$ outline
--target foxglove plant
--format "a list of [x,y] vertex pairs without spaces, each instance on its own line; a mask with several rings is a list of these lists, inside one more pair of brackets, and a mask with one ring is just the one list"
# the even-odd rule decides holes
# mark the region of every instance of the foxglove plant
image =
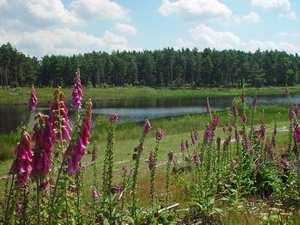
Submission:
[[50,108],[50,115],[49,120],[54,132],[54,139],[58,144],[53,153],[53,170],[52,175],[57,174],[51,193],[50,204],[50,208],[48,220],[48,224],[51,225],[54,223],[58,223],[63,220],[65,216],[68,223],[71,222],[70,219],[69,201],[68,188],[69,178],[67,174],[66,149],[73,144],[68,142],[71,140],[71,129],[68,114],[68,110],[65,104],[64,99],[64,95],[61,89],[57,88],[54,93],[54,101]]
[[175,162],[175,156],[173,152],[174,151],[170,151],[167,156],[167,160],[166,173],[166,203],[168,203],[170,196],[169,190],[170,182],[170,177],[171,163],[174,162]]
[[156,144],[153,152],[152,150],[149,155],[148,165],[150,172],[150,194],[152,206],[154,206],[155,202],[155,186],[154,184],[155,176],[157,161],[158,152],[159,148],[159,144],[165,135],[165,133],[160,129],[156,131]]
[[36,108],[38,101],[36,94],[35,88],[33,87],[32,86],[30,98],[28,103],[28,107],[30,112],[33,112]]
[[[4,219],[4,224],[10,224],[11,217],[14,205],[16,200],[21,207],[22,205],[22,209],[20,211],[22,215],[17,220],[25,222],[26,216],[27,196],[28,194],[27,187],[26,187],[29,180],[32,169],[32,160],[33,154],[31,146],[31,138],[28,132],[24,129],[23,129],[20,141],[17,146],[15,152],[16,157],[10,169],[9,173],[12,175],[10,188],[7,197],[5,204]],[[19,195],[22,195],[22,199],[17,200]]]
[[32,162],[33,154],[31,146],[31,138],[29,133],[24,129],[22,133],[22,134],[20,142],[17,146],[16,151],[15,149],[16,158],[12,165],[10,170],[10,174],[15,175],[17,180],[17,185],[20,187],[24,187],[27,183],[29,179],[30,175],[32,171]]
[[91,135],[92,119],[92,103],[91,99],[87,102],[87,106],[85,114],[83,118],[81,129],[81,131],[76,141],[75,142],[70,144],[66,152],[65,156],[68,160],[68,171],[69,175],[74,175],[79,169],[79,163],[81,159],[85,153],[87,146],[89,143],[89,139]]
[[81,83],[80,74],[80,70],[78,69],[75,76],[74,81],[72,93],[72,104],[74,108],[75,109],[77,110],[81,108],[83,96],[83,87]]
[[113,173],[112,175],[113,169],[113,165],[114,145],[114,128],[115,130],[114,124],[119,121],[119,117],[117,114],[113,114],[109,116],[109,123],[107,139],[107,143],[103,167],[103,174],[102,178],[103,184],[103,193],[104,195],[109,197],[110,199],[112,187],[112,183]]
[[72,140],[71,139],[71,129],[68,114],[68,110],[65,104],[64,99],[64,95],[60,88],[59,88],[55,90],[54,95],[54,101],[51,106],[50,109],[50,121],[54,130],[55,134],[56,140],[63,141],[63,140],[68,141]]
[[52,146],[54,142],[54,137],[53,132],[52,125],[49,120],[49,116],[39,113],[36,117],[37,123],[34,125],[32,139],[34,143],[33,153],[34,152],[33,156],[32,167],[32,176],[34,179],[42,181],[47,175],[49,173],[51,165],[51,160]]
[[137,179],[140,162],[141,155],[144,148],[144,142],[147,135],[150,131],[152,128],[150,121],[147,119],[146,118],[144,125],[144,127],[142,135],[139,141],[139,145],[134,149],[133,158],[133,159],[135,163],[133,168],[131,193],[132,193],[132,198],[131,215],[136,223],[137,221],[137,208],[136,193]]
[[32,170],[31,174],[33,178],[36,182],[36,186],[37,214],[37,219],[38,223],[41,223],[41,217],[40,219],[41,213],[40,209],[41,207],[40,194],[41,190],[45,190],[48,186],[44,184],[47,183],[47,176],[50,171],[51,163],[52,160],[51,155],[52,151],[52,147],[54,140],[53,130],[48,116],[43,114],[39,113],[36,117],[37,122],[33,128],[33,132],[32,139],[34,143],[33,153]]

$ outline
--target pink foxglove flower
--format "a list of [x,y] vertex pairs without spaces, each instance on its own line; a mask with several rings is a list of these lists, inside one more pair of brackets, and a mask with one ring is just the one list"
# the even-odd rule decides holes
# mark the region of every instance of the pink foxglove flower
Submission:
[[17,178],[17,185],[21,187],[23,187],[27,183],[32,170],[32,159],[33,155],[31,147],[31,140],[30,136],[28,132],[24,130],[22,134],[21,139],[17,146],[16,151],[15,149],[16,158],[11,167],[10,172],[11,174],[15,174]]
[[294,135],[296,143],[296,144],[300,144],[300,126],[298,123],[295,127],[294,131]]
[[121,186],[123,185],[117,185],[112,188],[113,190],[112,189],[113,193],[117,194],[121,194],[124,190],[125,189]]
[[54,95],[54,102],[51,106],[50,111],[50,122],[55,132],[56,140],[60,140],[60,139],[68,141],[71,139],[71,130],[70,123],[68,115],[68,110],[65,104],[64,99],[64,94],[59,88],[55,90]]
[[159,129],[158,131],[157,129],[156,136],[156,141],[161,141],[165,136],[165,134],[163,130]]
[[203,135],[203,139],[204,143],[206,143],[212,140],[214,136],[214,131],[210,123],[205,130]]
[[148,162],[148,166],[149,170],[153,170],[155,166],[156,162],[155,155],[153,151],[152,150],[149,154]]
[[83,88],[81,82],[80,75],[80,71],[78,70],[75,77],[74,82],[72,93],[72,104],[75,109],[80,109],[82,104],[83,94]]
[[200,156],[198,152],[194,152],[192,156],[192,163],[196,166],[198,166],[200,163]]
[[38,101],[36,94],[35,88],[33,87],[32,86],[31,94],[28,105],[29,109],[30,112],[34,111],[36,108]]
[[35,146],[33,150],[34,154],[33,153],[32,172],[32,176],[36,178],[40,177],[44,177],[49,173],[51,164],[51,160],[52,146],[54,142],[54,138],[53,129],[48,116],[40,113],[36,116],[37,122],[33,129],[33,134],[32,138],[35,144]]
[[150,122],[147,118],[145,121],[144,128],[144,134],[145,134],[149,133],[152,127]]
[[111,123],[114,123],[119,121],[120,119],[119,114],[118,116],[115,112],[114,114],[110,115],[109,120]]
[[252,149],[252,147],[251,142],[249,138],[245,133],[243,136],[243,140],[242,141],[243,147],[246,151],[250,152]]
[[96,189],[94,186],[92,189],[92,196],[94,200],[96,200],[100,198],[100,194]]
[[289,112],[289,119],[293,121],[295,121],[297,117],[296,112],[292,109],[290,109]]
[[69,147],[66,152],[66,156],[68,157],[68,172],[70,175],[74,175],[79,169],[80,165],[79,164],[82,157],[85,153],[85,151],[89,142],[90,134],[91,136],[92,118],[92,104],[91,100],[89,100],[85,114],[82,122],[81,131],[76,141],[75,142],[70,144]]
[[218,116],[214,116],[211,123],[212,128],[214,129],[218,126],[220,122],[220,118]]

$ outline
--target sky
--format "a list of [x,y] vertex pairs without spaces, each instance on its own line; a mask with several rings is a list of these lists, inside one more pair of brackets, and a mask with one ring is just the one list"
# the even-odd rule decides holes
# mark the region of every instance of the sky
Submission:
[[51,54],[69,55],[94,51],[103,51],[110,52],[114,50],[151,50],[172,47],[176,49],[185,48],[197,48],[201,50],[208,47],[219,50],[228,49],[237,49],[245,51],[266,50],[277,49],[286,51],[290,53],[300,53],[300,0],[0,0],[0,44],[10,42],[20,51],[32,56],[40,57]]

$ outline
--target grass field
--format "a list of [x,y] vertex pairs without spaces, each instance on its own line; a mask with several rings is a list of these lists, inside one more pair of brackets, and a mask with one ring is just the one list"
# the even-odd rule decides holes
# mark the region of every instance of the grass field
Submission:
[[[160,145],[158,156],[157,173],[155,181],[156,191],[157,195],[163,195],[165,191],[165,175],[167,160],[167,153],[172,150],[180,161],[181,159],[180,145],[182,140],[188,140],[190,144],[190,133],[193,128],[198,129],[200,139],[202,139],[204,130],[209,120],[209,114],[199,114],[157,119],[151,121],[153,128],[150,133],[145,142],[145,147],[141,159],[141,165],[138,178],[138,186],[137,191],[139,200],[141,205],[146,207],[150,205],[149,190],[150,182],[149,171],[147,162],[149,153],[155,145],[155,130],[160,128],[164,130],[166,135]],[[88,165],[83,170],[83,201],[90,201],[91,192],[90,194],[91,187],[94,183],[94,169],[97,168],[97,175],[101,183],[102,170],[107,138],[108,119],[103,117],[98,117],[94,124],[95,126],[92,132],[92,137],[88,148],[88,152],[83,159],[83,165]],[[113,179],[115,184],[120,183],[122,178],[122,167],[126,166],[131,169],[133,165],[132,157],[133,149],[138,145],[140,137],[143,131],[143,127],[142,123],[125,122],[117,124],[115,130]],[[274,124],[276,123],[278,130],[276,152],[276,159],[282,152],[286,152],[288,143],[288,128],[289,124],[288,119],[288,107],[276,106],[263,106],[256,109],[256,111],[253,123],[258,126],[262,123],[266,123],[268,137],[270,138]],[[0,178],[6,175],[12,162],[11,158],[13,149],[21,132],[17,131],[10,134],[5,134],[0,136],[0,146],[2,150],[0,153]],[[223,216],[223,224],[233,225],[234,224],[256,225],[261,224],[261,216],[259,213],[267,210],[260,208],[257,214],[244,210],[240,213],[234,209],[231,214],[229,209],[225,210],[228,215]],[[188,205],[188,195],[182,193],[182,189],[175,175],[171,180],[174,185],[169,186],[172,193],[170,201],[180,203],[182,209]],[[214,113],[221,118],[221,122],[215,133],[215,137],[221,137],[223,141],[226,136],[221,128],[231,120],[231,114],[226,111]],[[160,93],[154,94],[150,97],[157,97],[161,95],[165,97],[184,96],[188,96],[189,89],[181,92],[168,90]],[[104,91],[108,91],[104,98],[109,99],[108,93],[110,89],[87,89],[86,96],[90,94],[97,96],[97,92]],[[96,145],[97,153],[97,159],[94,166],[90,165],[91,159],[91,150]],[[42,94],[42,102],[47,101],[48,97],[47,89],[42,89],[37,92]],[[121,91],[128,91],[132,92],[131,98],[135,98],[138,93],[137,89],[124,89]],[[5,179],[0,179],[0,193],[3,197]],[[289,221],[296,221],[299,219],[299,213],[296,213]],[[256,206],[261,207],[270,207],[263,201]],[[113,90],[110,94],[115,98],[119,95]],[[278,93],[283,89],[275,88],[273,94]],[[238,95],[238,92],[231,91],[227,95]],[[252,89],[247,89],[247,95],[251,95]],[[246,114],[251,115],[251,110],[249,107]],[[270,89],[262,94],[271,94]],[[17,95],[20,98],[18,103],[22,103],[22,97]],[[67,96],[70,94],[67,89]],[[199,97],[202,93],[199,90]],[[263,93],[256,92],[258,95]],[[25,89],[19,89],[25,92]],[[152,88],[148,91],[154,91]]]
[[[154,129],[151,132],[145,143],[145,149],[142,157],[139,180],[138,193],[141,204],[145,206],[149,204],[149,173],[146,162],[148,155],[155,143],[155,128],[161,128],[166,131],[166,136],[161,144],[158,159],[159,162],[156,183],[157,193],[164,193],[165,175],[164,176],[167,159],[167,153],[172,150],[180,160],[181,156],[180,149],[181,140],[190,140],[190,131],[192,127],[196,128],[202,131],[207,123],[208,115],[202,115],[190,115],[173,118],[153,120],[152,123]],[[121,180],[122,167],[125,166],[131,167],[133,149],[137,146],[142,130],[142,124],[132,123],[125,123],[117,126],[116,135],[114,159],[115,163],[114,172],[114,182],[117,183]],[[288,109],[281,107],[269,107],[267,108],[260,108],[257,112],[254,123],[258,125],[263,120],[267,125],[267,129],[270,134],[276,120],[278,128],[277,144],[277,156],[280,152],[284,152],[288,142],[287,138],[288,126],[286,115]],[[89,153],[95,142],[97,149],[97,157],[96,164],[99,180],[101,180],[103,162],[103,158],[106,146],[106,118],[99,118],[96,126],[93,132],[91,143],[89,147]],[[252,214],[248,214],[244,212],[243,214],[232,214],[225,217],[228,221],[223,224],[240,224],[242,220],[244,224],[258,224],[260,220]],[[84,185],[84,198],[89,202],[90,194],[90,188],[93,183],[93,166],[87,166],[83,173]],[[179,202],[183,207],[186,200],[180,189],[175,186],[170,188],[172,189],[172,202]],[[0,177],[5,176],[11,164],[12,160],[5,160],[0,163]],[[222,124],[226,123],[227,112],[216,113],[223,118]],[[225,136],[221,128],[216,130],[216,136],[224,138]],[[91,158],[91,154],[86,154],[83,160],[84,164],[88,164]],[[0,190],[4,190],[5,179],[0,180]],[[200,138],[204,135],[201,131]],[[130,136],[127,135],[130,131]],[[16,139],[13,136],[12,140]]]
[[[196,115],[188,115],[175,117],[156,119],[152,121],[154,128],[161,128],[166,131],[167,135],[181,135],[179,134],[190,132],[191,128],[192,127],[203,130],[207,123],[209,116],[206,114],[200,114]],[[263,121],[267,124],[271,124],[275,122],[287,121],[287,113],[288,109],[284,107],[274,106],[270,106],[266,107],[258,107],[254,123],[258,123]],[[130,139],[137,142],[140,135],[140,124],[135,123],[131,122],[126,122],[119,125],[116,131],[117,140],[121,141]],[[0,156],[0,160],[11,158],[12,156],[13,149],[18,140],[20,131],[16,131],[8,134],[0,134],[0,145],[1,149]],[[93,135],[92,140],[97,143],[104,143],[106,140],[105,131],[106,133],[106,128],[107,118],[99,117],[95,122],[95,130],[93,131]],[[223,112],[218,112],[217,115],[219,115],[223,118],[222,123],[225,124],[229,118],[229,113],[225,111]],[[129,137],[128,135],[129,130],[131,135]],[[130,152],[132,149],[130,147]]]
[[[113,100],[134,99],[141,98],[145,99],[166,98],[182,98],[197,97],[220,96],[237,96],[241,94],[241,89],[235,88],[198,88],[194,89],[186,88],[173,89],[167,88],[134,87],[133,87],[109,87],[105,88],[85,88],[85,98],[87,99],[91,97],[93,101],[102,100]],[[12,88],[6,89],[4,88],[0,89],[0,104],[27,104],[30,91],[30,88],[24,88]],[[266,95],[283,94],[285,87],[265,87],[261,88],[245,88],[245,93],[247,96],[262,95]],[[45,104],[52,101],[53,88],[37,88],[39,103]],[[300,93],[300,85],[295,85],[297,86],[288,87],[290,94]],[[64,88],[63,90],[66,96],[66,99],[70,99],[71,93],[71,88]]]

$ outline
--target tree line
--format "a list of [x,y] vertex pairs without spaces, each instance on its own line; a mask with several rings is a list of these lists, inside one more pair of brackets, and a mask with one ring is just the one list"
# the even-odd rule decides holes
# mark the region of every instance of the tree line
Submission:
[[101,52],[94,52],[69,56],[57,55],[48,55],[41,58],[32,57],[28,56],[17,50],[9,43],[0,46],[0,86],[28,86],[34,84],[40,86],[72,86],[75,71],[80,67],[82,82],[86,85],[90,85],[95,87],[109,85],[114,86],[137,85],[160,87],[180,87],[184,86],[199,87],[236,87],[242,84],[255,87],[266,86],[277,86],[292,85],[300,83],[300,58],[298,54],[289,54],[283,51],[262,51],[258,50],[254,53],[235,50],[227,50],[219,51],[207,48],[202,51],[196,49],[184,49],[176,50],[172,48],[168,48],[150,51],[146,50],[142,51],[116,51],[111,53]]

